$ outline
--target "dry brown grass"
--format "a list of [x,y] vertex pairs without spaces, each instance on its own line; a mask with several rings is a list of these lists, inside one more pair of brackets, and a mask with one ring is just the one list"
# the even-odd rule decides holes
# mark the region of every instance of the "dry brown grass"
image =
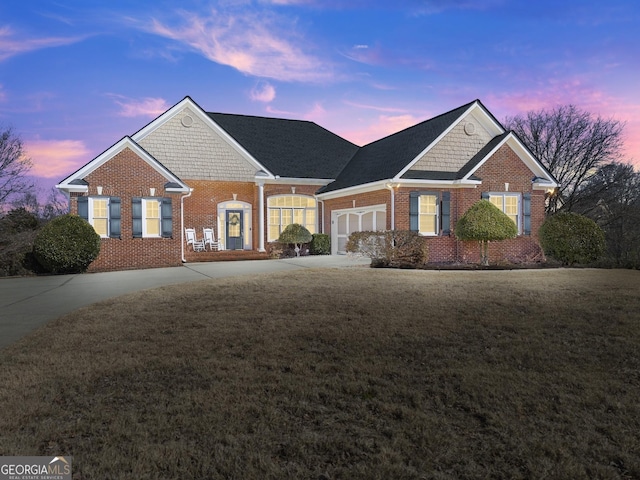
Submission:
[[640,271],[572,270],[445,272],[356,269],[323,270],[209,281],[146,291],[91,306],[61,318],[0,353],[2,380],[0,387],[0,455],[74,455],[75,479],[443,479],[510,478],[595,479],[640,478]]

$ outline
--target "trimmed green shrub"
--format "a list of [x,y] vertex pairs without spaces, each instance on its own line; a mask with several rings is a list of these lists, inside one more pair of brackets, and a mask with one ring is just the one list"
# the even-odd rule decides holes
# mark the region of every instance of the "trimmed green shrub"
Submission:
[[310,255],[329,255],[331,252],[330,236],[326,234],[312,234],[312,238],[310,246]]
[[303,244],[311,243],[312,239],[312,234],[302,225],[293,223],[287,226],[281,233],[277,241],[283,244],[291,244],[295,246],[294,248],[297,256],[299,256]]
[[67,214],[54,219],[42,228],[36,237],[34,244],[34,253],[37,260],[47,271],[54,273],[77,273],[85,271],[91,263],[98,256],[100,249],[100,238],[91,225],[80,217],[75,215]]
[[561,212],[547,218],[538,231],[541,245],[546,255],[552,257],[566,265],[571,265],[575,263],[586,264],[596,261],[604,253],[606,246],[604,232],[594,221],[584,216],[569,212]]
[[360,254],[372,258],[372,267],[417,268],[423,266],[428,260],[428,247],[426,239],[416,232],[404,230],[394,230],[390,231],[365,231],[352,233],[349,237],[346,247],[347,252]]
[[500,241],[516,237],[518,232],[515,223],[503,212],[488,200],[480,200],[470,207],[457,222],[455,229],[455,235],[457,239],[465,241],[479,241],[481,252],[481,261],[482,265],[488,265],[488,243],[494,241]]

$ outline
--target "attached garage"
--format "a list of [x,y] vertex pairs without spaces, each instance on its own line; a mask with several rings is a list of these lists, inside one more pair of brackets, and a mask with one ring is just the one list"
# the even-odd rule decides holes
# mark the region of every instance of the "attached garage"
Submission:
[[365,231],[382,231],[387,229],[386,218],[386,204],[351,209],[336,210],[331,213],[331,238],[332,254],[346,254],[346,245],[350,234],[354,232]]

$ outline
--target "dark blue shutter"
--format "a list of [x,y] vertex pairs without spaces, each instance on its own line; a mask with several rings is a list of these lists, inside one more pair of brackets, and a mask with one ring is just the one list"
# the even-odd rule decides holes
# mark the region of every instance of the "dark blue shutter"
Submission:
[[134,197],[132,200],[132,233],[134,238],[142,238],[142,199],[138,197]]
[[410,192],[410,210],[409,214],[410,220],[410,230],[417,232],[419,231],[419,208],[418,204],[419,198],[419,192],[413,191],[415,192]]
[[111,197],[109,200],[109,236],[112,238],[120,238],[121,234],[121,201],[119,197]]
[[450,192],[444,191],[442,194],[441,213],[442,235],[450,235]]
[[523,203],[522,207],[523,211],[523,231],[524,235],[531,235],[531,193],[523,193]]
[[489,192],[482,192],[481,195],[481,199],[488,200],[489,200]]
[[79,216],[85,220],[88,221],[88,197],[83,196],[81,197],[77,197],[78,216]]
[[161,198],[161,234],[163,238],[172,238],[172,202],[171,198]]

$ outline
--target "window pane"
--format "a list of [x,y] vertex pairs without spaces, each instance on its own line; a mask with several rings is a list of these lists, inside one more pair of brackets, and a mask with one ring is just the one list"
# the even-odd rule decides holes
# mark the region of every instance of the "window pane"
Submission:
[[107,236],[108,234],[107,227],[108,223],[107,219],[98,218],[94,218],[93,223],[94,230],[101,236]]
[[268,230],[268,241],[273,241],[277,240],[280,234],[280,229],[279,225],[269,225]]
[[306,224],[305,225],[308,230],[312,233],[315,233],[316,227],[316,213],[315,209],[307,209],[305,212],[305,220]]
[[107,199],[93,199],[93,218],[107,218]]
[[304,210],[300,209],[296,209],[292,212],[294,212],[293,221],[292,223],[304,224],[303,216]]
[[281,225],[283,229],[288,225],[292,223],[292,210],[290,209],[282,209],[282,216]]
[[505,198],[505,213],[508,215],[517,215],[518,210],[518,206],[517,197],[513,196],[508,196],[506,197]]
[[424,213],[435,214],[436,212],[436,195],[422,195],[419,197],[420,203],[420,213]]
[[146,231],[147,235],[152,236],[159,236],[160,234],[160,223],[158,219],[147,219],[145,220],[146,224]]
[[492,204],[493,204],[502,211],[504,211],[503,204],[503,197],[501,196],[497,196],[491,195],[489,199]]
[[421,214],[419,217],[419,232],[427,234],[436,234],[436,219],[437,219],[436,215],[426,214]]

